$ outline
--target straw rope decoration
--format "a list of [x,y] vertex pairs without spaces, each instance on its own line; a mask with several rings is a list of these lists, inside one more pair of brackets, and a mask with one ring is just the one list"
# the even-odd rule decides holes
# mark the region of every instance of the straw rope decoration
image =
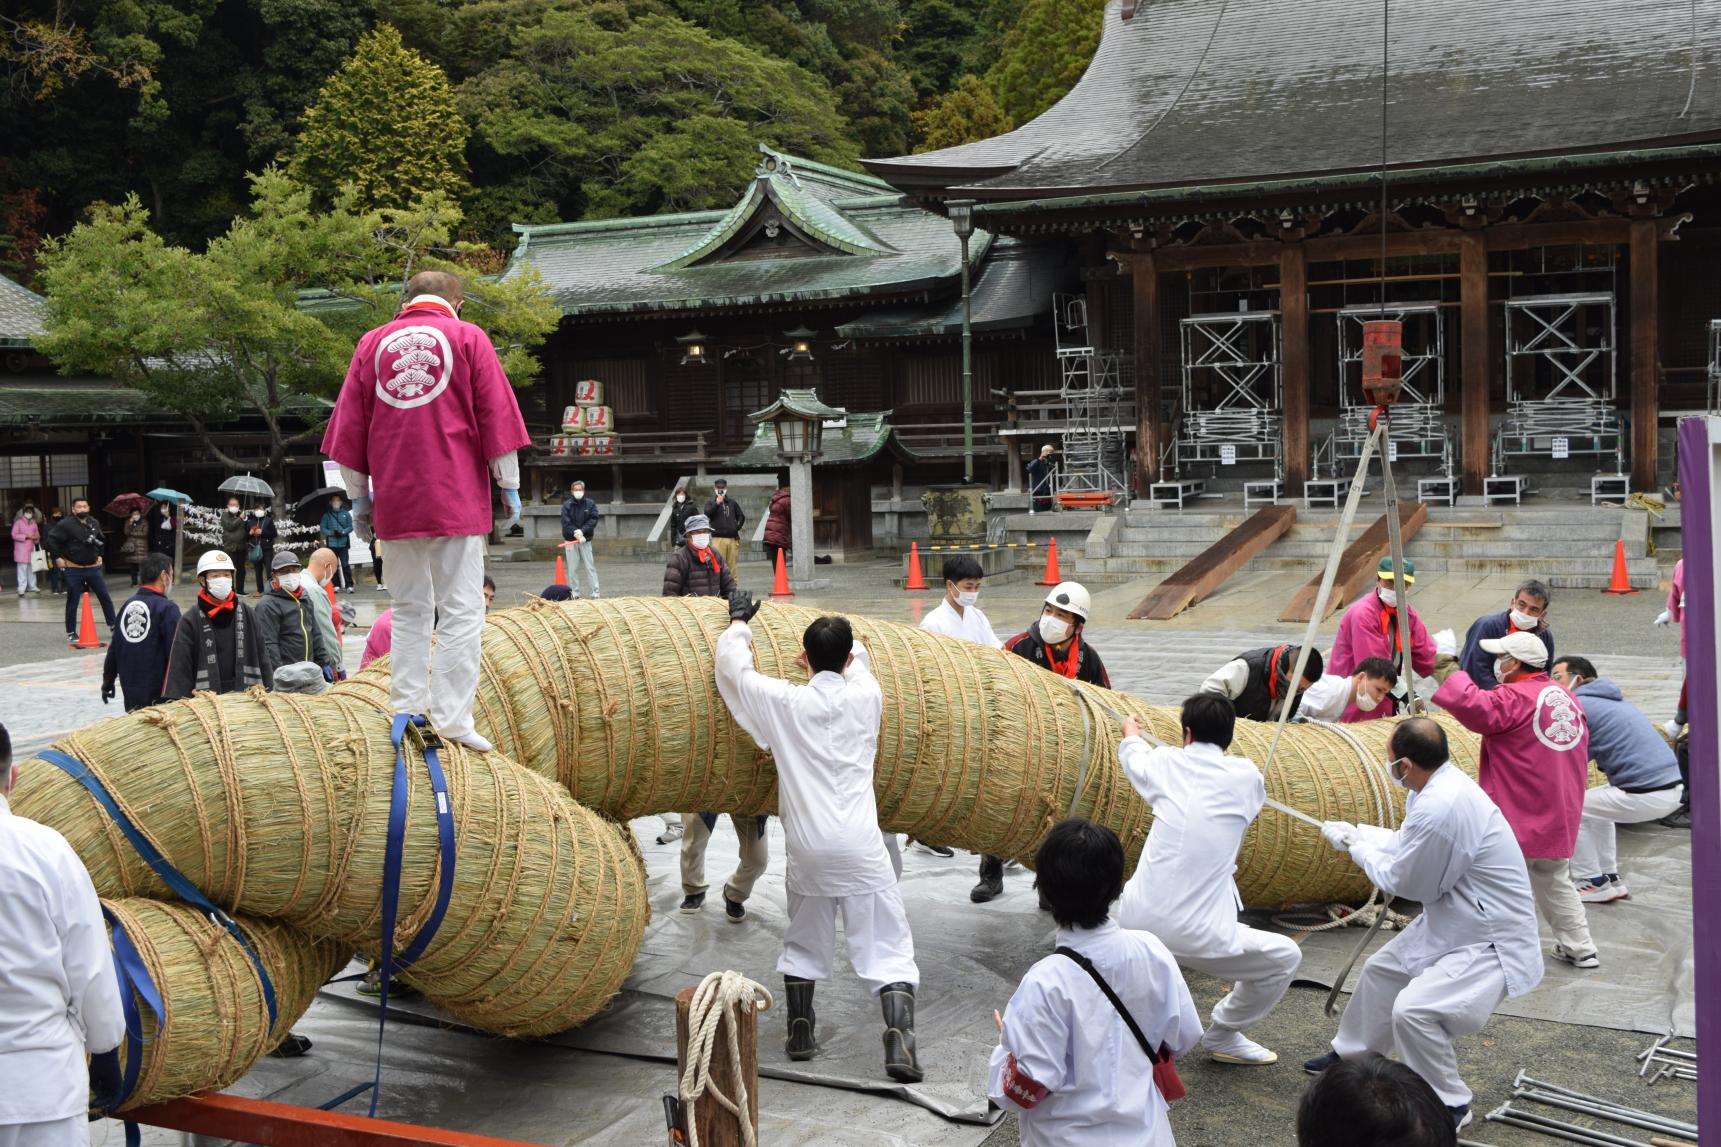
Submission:
[[[776,812],[772,761],[730,717],[713,683],[713,647],[728,623],[726,603],[713,598],[627,598],[575,603],[536,602],[489,617],[475,714],[498,751],[480,755],[452,746],[442,754],[456,823],[455,889],[441,929],[404,978],[460,1021],[501,1035],[538,1036],[575,1026],[600,1010],[628,977],[649,917],[643,861],[627,818],[666,811]],[[97,773],[131,821],[210,899],[271,936],[270,960],[316,971],[318,944],[371,952],[378,946],[382,872],[393,769],[386,658],[323,695],[207,694],[93,725],[56,745]],[[931,842],[1028,859],[1053,824],[1073,812],[1107,824],[1138,854],[1151,819],[1117,764],[1118,725],[1107,709],[1134,715],[1160,740],[1180,741],[1176,711],[1055,677],[1019,657],[894,623],[853,618],[886,698],[874,784],[883,827]],[[18,813],[57,827],[80,853],[102,895],[127,899],[129,925],[179,1021],[210,1030],[201,1037],[176,1027],[151,1045],[136,1103],[155,1101],[237,1079],[301,1014],[315,990],[280,989],[280,1022],[268,1033],[251,971],[223,949],[204,922],[190,944],[170,894],[79,784],[50,764],[24,762],[13,803]],[[1394,722],[1381,719],[1345,729],[1298,724],[1285,732],[1267,794],[1318,819],[1397,824],[1403,794],[1382,792],[1375,776]],[[1369,881],[1308,826],[1269,812],[1256,820],[1240,851],[1238,881],[1245,902],[1257,908],[1363,898]],[[433,901],[438,862],[433,796],[412,748],[398,943],[404,946],[424,925]],[[756,665],[766,673],[804,681],[795,661],[814,610],[767,602],[754,621]],[[1240,721],[1232,753],[1265,761],[1273,726]],[[1446,720],[1456,763],[1475,774],[1478,740]]]

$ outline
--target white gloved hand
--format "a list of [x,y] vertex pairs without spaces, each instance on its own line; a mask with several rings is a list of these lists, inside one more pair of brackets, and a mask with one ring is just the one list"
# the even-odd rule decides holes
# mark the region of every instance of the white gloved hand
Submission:
[[1444,654],[1456,656],[1458,651],[1455,631],[1451,629],[1444,629],[1434,634],[1434,641],[1437,655]]
[[573,541],[577,543],[583,543],[585,539],[582,530],[576,529],[574,536]]
[[350,507],[354,524],[354,533],[368,545],[374,543],[373,516],[373,505],[371,497],[359,497],[351,500]]
[[503,488],[500,493],[504,505],[508,508],[510,515],[507,523],[503,528],[504,532],[511,529],[520,522],[522,511],[522,503],[518,489],[511,489]]
[[1347,822],[1337,821],[1329,821],[1324,823],[1321,830],[1323,839],[1338,851],[1348,851],[1357,836],[1356,826]]
[[1669,610],[1664,609],[1655,619],[1653,625],[1663,627],[1670,625],[1672,620],[1671,614]]

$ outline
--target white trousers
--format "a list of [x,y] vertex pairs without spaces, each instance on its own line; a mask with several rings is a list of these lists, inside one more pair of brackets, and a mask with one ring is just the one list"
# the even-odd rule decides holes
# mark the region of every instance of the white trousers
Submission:
[[1481,1031],[1494,1010],[1506,997],[1506,981],[1498,959],[1487,945],[1475,945],[1451,952],[1413,978],[1396,950],[1402,937],[1393,940],[1367,961],[1331,1046],[1343,1059],[1371,1053],[1387,1056],[1395,1050],[1402,1061],[1424,1079],[1449,1107],[1469,1104],[1473,1094],[1458,1075],[1454,1039]]
[[88,1129],[90,1125],[87,1116],[80,1115],[59,1120],[26,1124],[0,1124],[0,1147],[86,1147],[90,1142]]
[[[737,835],[739,863],[723,889],[725,898],[742,904],[747,900],[757,880],[767,868],[769,859],[768,837],[757,830],[755,816],[729,813],[729,820]],[[711,834],[702,816],[690,812],[682,817],[684,829],[680,858],[681,879],[684,895],[704,894],[708,887],[705,877],[705,857]]]
[[1618,872],[1616,825],[1652,821],[1668,815],[1679,807],[1683,791],[1680,786],[1649,793],[1629,793],[1608,784],[1586,790],[1584,806],[1571,862],[1571,876],[1580,880],[1599,875],[1612,875]]
[[36,592],[38,588],[34,568],[30,561],[15,563],[17,580],[17,592],[21,595],[27,591]]
[[[398,539],[388,541],[388,565],[393,611],[391,704],[397,713],[427,714],[434,729],[446,736],[459,737],[475,731],[472,714],[480,665],[481,639],[485,610],[482,589],[485,536]],[[432,632],[436,637],[434,674],[432,670]]]
[[1242,1033],[1263,1021],[1286,993],[1300,964],[1301,952],[1297,943],[1290,938],[1239,925],[1242,952],[1222,957],[1200,957],[1174,953],[1179,964],[1187,969],[1204,973],[1233,984],[1232,990],[1218,1001],[1212,1012],[1212,1028]]
[[874,893],[842,897],[803,896],[791,891],[787,893],[788,920],[784,935],[784,950],[776,969],[785,976],[821,981],[831,979],[835,960],[837,914],[841,913],[851,965],[872,994],[877,995],[887,984],[902,983],[918,986],[918,969],[915,962],[912,936],[898,889],[894,886]]
[[580,571],[584,570],[587,587],[586,593],[593,598],[599,597],[599,579],[592,544],[589,540],[577,545],[566,545],[563,551],[568,555],[567,568],[570,587],[574,596],[578,597],[581,593]]
[[1577,954],[1593,953],[1596,949],[1587,925],[1587,916],[1583,903],[1578,897],[1572,878],[1572,867],[1569,859],[1527,858],[1526,863],[1536,905],[1560,945],[1568,951]]

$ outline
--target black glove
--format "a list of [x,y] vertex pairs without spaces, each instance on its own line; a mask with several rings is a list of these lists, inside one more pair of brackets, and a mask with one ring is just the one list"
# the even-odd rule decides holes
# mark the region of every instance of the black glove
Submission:
[[111,682],[103,684],[101,691],[101,699],[104,705],[110,703],[114,698],[116,694],[115,685]]
[[118,1048],[107,1052],[94,1054],[90,1058],[88,1071],[90,1083],[90,1110],[106,1114],[123,1101],[122,1088],[122,1076]]
[[730,621],[748,622],[757,612],[761,603],[754,600],[749,591],[739,590],[729,595]]

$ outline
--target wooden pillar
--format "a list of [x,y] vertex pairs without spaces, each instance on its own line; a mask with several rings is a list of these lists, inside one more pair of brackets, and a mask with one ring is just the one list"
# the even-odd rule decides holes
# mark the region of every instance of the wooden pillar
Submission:
[[[683,1116],[687,1123],[697,1125],[698,1142],[706,1147],[741,1147],[743,1137],[736,1117],[723,1108],[707,1090]],[[757,1066],[758,1039],[756,1010],[750,1006],[737,1009],[740,1019],[738,1038],[742,1072],[748,1095],[748,1112],[756,1137],[758,1124],[758,1098],[759,1086]],[[729,1050],[728,1015],[719,1021],[713,1043],[710,1078],[711,1085],[732,1099],[737,1097],[738,1089]],[[689,1040],[689,1011],[696,988],[686,988],[676,995],[677,1080],[686,1072]]]
[[1634,490],[1650,493],[1657,491],[1659,394],[1658,289],[1658,232],[1654,220],[1633,220],[1629,230],[1630,289],[1631,397],[1631,485]]
[[1491,356],[1486,245],[1481,231],[1467,231],[1460,236],[1460,296],[1462,357],[1461,370],[1461,434],[1460,449],[1463,494],[1477,496],[1483,494],[1483,482],[1490,470],[1489,401]]
[[1285,245],[1280,254],[1280,320],[1282,345],[1283,423],[1282,449],[1284,453],[1285,495],[1293,498],[1302,496],[1308,474],[1310,427],[1310,377],[1307,250],[1299,243]]
[[1147,498],[1151,484],[1161,479],[1159,467],[1161,427],[1160,423],[1162,340],[1160,334],[1158,266],[1154,255],[1148,253],[1134,256],[1129,262],[1132,278],[1133,304],[1135,396],[1137,420],[1137,470],[1136,497]]

